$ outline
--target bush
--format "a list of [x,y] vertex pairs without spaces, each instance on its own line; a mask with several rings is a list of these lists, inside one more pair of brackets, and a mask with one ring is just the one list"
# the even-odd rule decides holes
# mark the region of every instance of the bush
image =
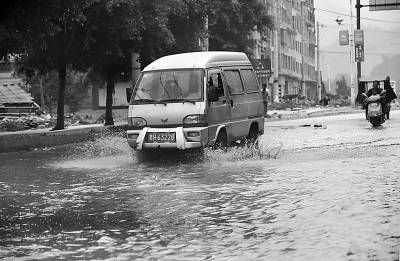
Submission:
[[15,121],[4,121],[4,120],[0,122],[0,130],[5,131],[20,131],[25,129],[25,125],[23,123]]

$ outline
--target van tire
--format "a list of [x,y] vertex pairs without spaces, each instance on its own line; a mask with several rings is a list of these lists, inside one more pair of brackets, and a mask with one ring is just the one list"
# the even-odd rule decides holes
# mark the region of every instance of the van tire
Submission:
[[213,148],[214,150],[219,149],[226,150],[227,146],[228,146],[227,135],[225,129],[221,129],[219,132],[215,142],[213,146]]
[[252,143],[256,142],[257,139],[259,135],[258,125],[256,123],[252,123],[250,129],[249,128],[249,133],[246,139],[248,143]]

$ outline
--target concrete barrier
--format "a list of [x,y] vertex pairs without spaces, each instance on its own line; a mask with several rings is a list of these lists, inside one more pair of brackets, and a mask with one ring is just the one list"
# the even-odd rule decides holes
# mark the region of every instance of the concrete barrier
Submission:
[[98,124],[100,125],[87,125],[72,127],[62,130],[53,131],[49,129],[30,130],[14,132],[6,132],[0,133],[0,153],[27,150],[38,148],[54,146],[85,141],[93,139],[98,135],[101,135],[103,132],[111,130],[121,130],[125,128],[125,125],[109,126],[105,126]]

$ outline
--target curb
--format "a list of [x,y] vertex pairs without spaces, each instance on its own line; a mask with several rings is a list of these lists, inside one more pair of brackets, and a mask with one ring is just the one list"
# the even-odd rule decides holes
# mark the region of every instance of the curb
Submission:
[[123,124],[112,126],[95,125],[85,126],[79,126],[63,130],[51,131],[50,129],[13,132],[0,133],[0,153],[11,152],[26,150],[30,150],[36,148],[40,148],[75,143],[94,139],[98,136],[108,132],[119,131],[124,130],[127,126]]
[[293,120],[311,118],[321,117],[332,116],[340,115],[353,114],[361,113],[364,111],[362,110],[356,109],[358,110],[341,111],[337,112],[323,112],[303,113],[299,113],[288,115],[289,116],[279,115],[282,117],[269,118],[265,118],[266,122],[280,121],[287,120]]

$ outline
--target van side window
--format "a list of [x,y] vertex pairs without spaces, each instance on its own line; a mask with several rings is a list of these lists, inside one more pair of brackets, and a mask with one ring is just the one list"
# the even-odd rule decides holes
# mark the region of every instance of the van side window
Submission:
[[217,73],[211,73],[209,76],[208,84],[211,86],[217,87],[218,93],[218,97],[224,97],[225,95],[223,86],[222,77],[221,73],[217,72],[219,73],[215,72]]
[[241,70],[241,73],[245,86],[247,92],[258,92],[259,90],[259,89],[256,77],[255,76],[253,70],[249,69],[243,69],[245,70]]
[[243,93],[243,85],[241,80],[240,75],[238,70],[225,70],[224,73],[224,75],[228,84],[230,91],[231,94],[239,94]]

